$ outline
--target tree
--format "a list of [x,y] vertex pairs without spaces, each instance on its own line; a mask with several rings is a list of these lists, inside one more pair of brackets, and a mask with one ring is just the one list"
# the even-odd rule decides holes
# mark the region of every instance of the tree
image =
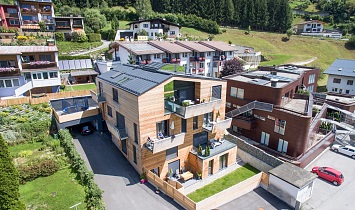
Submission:
[[111,22],[111,29],[115,31],[117,31],[119,28],[119,22],[117,18],[117,16],[114,16]]
[[46,26],[44,22],[42,21],[39,22],[40,30],[41,32],[45,32],[46,30]]
[[102,15],[98,9],[86,9],[84,10],[84,14],[85,20],[84,18],[85,24],[85,29],[86,33],[90,33],[94,32],[97,33],[103,28],[106,26],[106,18],[103,14]]
[[286,34],[288,38],[289,40],[290,38],[293,34],[293,33],[292,29],[288,29],[286,32]]
[[354,35],[352,36],[351,36],[349,40],[348,39],[347,44],[355,48],[355,35]]
[[133,59],[133,55],[131,51],[130,54],[128,57],[129,57],[128,62],[130,64],[135,64],[135,60]]
[[7,146],[0,133],[0,209],[4,209],[25,210],[25,205],[19,200],[20,196],[19,191],[19,175],[14,165]]
[[152,14],[153,12],[150,0],[137,0],[135,4],[135,6],[138,16],[144,19],[148,19]]
[[223,68],[221,72],[221,77],[222,77],[235,74],[239,74],[243,72],[244,71],[243,66],[243,64],[241,60],[237,58],[235,58],[230,60],[224,61],[223,66]]

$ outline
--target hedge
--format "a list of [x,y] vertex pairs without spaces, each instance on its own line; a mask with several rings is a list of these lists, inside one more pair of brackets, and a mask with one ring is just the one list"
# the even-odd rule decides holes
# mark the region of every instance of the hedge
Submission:
[[58,131],[60,139],[61,145],[64,149],[65,152],[71,163],[71,169],[76,173],[80,183],[85,187],[86,196],[85,199],[88,209],[96,209],[100,210],[105,209],[104,203],[102,199],[102,191],[94,181],[94,176],[92,172],[88,170],[85,165],[84,161],[80,156],[75,147],[73,143],[71,134],[70,134],[69,130],[65,129],[65,130],[62,129]]
[[100,42],[101,40],[101,34],[97,33],[88,33],[87,35],[89,43],[90,42]]
[[91,59],[90,55],[80,55],[76,56],[64,55],[59,55],[58,58],[60,60],[70,60],[85,59]]
[[47,160],[41,161],[31,165],[25,166],[20,166],[18,169],[19,173],[20,181],[21,184],[25,184],[26,182],[31,181],[39,177],[44,177],[49,176],[57,172],[60,168],[55,161],[48,159]]
[[55,37],[56,41],[65,41],[65,37],[63,32],[55,32]]

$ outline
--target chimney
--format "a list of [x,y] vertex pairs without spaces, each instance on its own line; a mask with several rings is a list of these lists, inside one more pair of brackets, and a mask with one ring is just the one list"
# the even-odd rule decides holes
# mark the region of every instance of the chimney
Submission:
[[273,79],[269,80],[271,81],[271,87],[276,87],[277,85],[278,79]]

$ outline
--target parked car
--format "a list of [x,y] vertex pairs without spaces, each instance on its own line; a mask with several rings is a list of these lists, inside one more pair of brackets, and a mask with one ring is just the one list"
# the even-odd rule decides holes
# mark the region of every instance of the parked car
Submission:
[[355,159],[355,147],[351,146],[347,145],[349,146],[344,146],[337,144],[336,144],[331,147],[331,148],[334,152],[338,152],[349,156]]
[[337,186],[342,184],[344,181],[344,177],[341,172],[335,169],[328,167],[320,167],[316,166],[314,167],[313,167],[311,172],[317,175],[321,178],[333,183],[333,184]]
[[85,135],[93,133],[94,129],[94,128],[91,124],[87,124],[83,126],[81,130],[81,135]]

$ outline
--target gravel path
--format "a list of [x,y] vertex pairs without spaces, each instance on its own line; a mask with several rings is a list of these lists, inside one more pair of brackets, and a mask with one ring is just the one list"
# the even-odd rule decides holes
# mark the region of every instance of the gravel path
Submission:
[[305,65],[310,63],[316,60],[317,58],[318,57],[314,57],[312,58],[304,61],[298,62],[293,62],[290,64],[295,65]]
[[104,43],[100,46],[95,48],[93,48],[90,50],[89,50],[82,52],[74,54],[71,54],[71,56],[85,55],[86,54],[96,51],[100,50],[104,48],[108,48],[108,47],[111,42],[112,41],[100,40]]

